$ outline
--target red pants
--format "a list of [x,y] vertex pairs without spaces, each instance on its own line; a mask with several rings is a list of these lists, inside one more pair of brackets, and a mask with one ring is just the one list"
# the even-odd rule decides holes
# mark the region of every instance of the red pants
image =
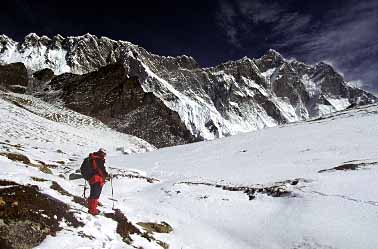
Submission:
[[97,215],[99,212],[98,208],[97,210],[98,200],[99,199],[102,189],[102,185],[99,183],[93,183],[95,184],[90,184],[90,195],[88,199],[88,212],[93,215]]

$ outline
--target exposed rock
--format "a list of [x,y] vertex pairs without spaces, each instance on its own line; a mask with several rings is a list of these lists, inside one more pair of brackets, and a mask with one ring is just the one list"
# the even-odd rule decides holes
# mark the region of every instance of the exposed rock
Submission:
[[23,63],[11,63],[13,64],[1,65],[0,63],[0,87],[2,87],[9,90],[24,93],[26,90],[27,85],[28,87],[28,75],[27,70]]
[[20,162],[24,164],[29,166],[36,167],[42,172],[48,174],[53,174],[53,173],[50,168],[54,168],[56,166],[46,164],[42,161],[36,161],[41,164],[38,164],[32,163],[30,159],[26,156],[22,154],[18,153],[8,152],[0,152],[0,156],[5,156],[9,159],[13,161]]
[[69,206],[60,201],[40,192],[36,186],[23,186],[12,182],[0,181],[0,185],[8,187],[1,188],[0,192],[5,204],[0,210],[0,247],[3,249],[30,249],[40,244],[45,239],[47,235],[55,235],[57,231],[61,230],[59,223],[64,219],[67,224],[74,227],[84,226],[83,224],[75,218],[74,214],[69,211]]
[[83,178],[81,174],[75,173],[71,173],[69,176],[69,180],[74,180]]
[[43,82],[47,82],[49,81],[55,76],[53,71],[51,69],[47,68],[46,68],[44,69],[43,69],[34,73],[33,72],[33,77],[38,80]]
[[356,170],[369,167],[370,166],[378,166],[378,162],[348,162],[341,165],[328,169],[326,169],[318,171],[318,173],[330,172],[337,171],[345,171]]
[[162,247],[164,249],[169,249],[169,244],[165,242],[158,240],[155,242]]
[[54,71],[48,68],[43,68],[45,69],[42,69],[33,73],[32,76],[29,81],[30,81],[30,85],[35,96],[39,96],[38,92],[45,92],[50,90],[46,83],[50,82],[55,76]]
[[51,186],[50,188],[57,191],[58,192],[63,195],[70,196],[74,196],[72,195],[67,191],[62,188],[56,181],[53,181]]
[[266,54],[265,54],[259,59],[256,62],[257,67],[259,68],[261,72],[265,72],[270,69],[279,67],[280,66],[284,63],[284,59],[282,55],[276,51],[272,49],[269,49]]
[[4,152],[0,152],[0,156],[5,156],[9,159],[13,161],[17,161],[21,162],[25,164],[29,164],[31,163],[30,159],[26,156],[19,153]]
[[55,164],[51,164],[45,163],[46,162],[39,160],[35,160],[43,166],[46,166],[51,169],[55,169],[59,167],[59,166]]
[[139,222],[136,224],[144,228],[147,232],[152,233],[169,233],[173,231],[173,229],[168,223],[164,222],[159,223],[143,222]]
[[49,233],[49,229],[42,229],[39,223],[28,220],[24,221],[11,221],[6,223],[0,218],[0,247],[3,249],[30,249],[40,244]]
[[[236,191],[245,193],[248,196],[249,200],[254,200],[257,194],[265,194],[269,196],[276,197],[288,197],[295,196],[288,188],[289,185],[297,185],[301,181],[306,181],[303,179],[296,179],[292,180],[289,180],[281,182],[278,182],[264,186],[265,185],[245,186],[236,186],[219,184],[204,182],[181,182],[177,184],[198,185],[202,185],[209,186],[222,189],[228,191]],[[201,199],[206,199],[209,197],[203,198]]]
[[124,242],[128,244],[131,244],[133,240],[131,239],[130,235],[133,234],[141,234],[141,233],[138,228],[128,221],[127,217],[118,209],[116,209],[114,213],[105,213],[105,216],[114,220],[118,223],[116,231],[122,237]]
[[177,113],[171,110],[158,98],[153,93],[145,92],[137,78],[132,78],[128,77],[128,70],[121,64],[113,64],[102,68],[98,71],[84,75],[78,75],[66,78],[62,81],[61,78],[54,78],[50,84],[53,89],[58,89],[62,87],[62,92],[61,97],[64,101],[67,107],[86,115],[93,116],[97,118],[111,127],[119,131],[139,137],[158,147],[163,147],[192,142],[196,141],[196,137],[192,136],[181,120]]
[[[87,202],[86,202],[85,198],[80,197],[72,194],[67,191],[63,188],[55,181],[53,181],[50,187],[52,189],[58,192],[63,195],[71,197],[74,202],[86,207],[87,206]],[[101,207],[101,204],[100,205]]]
[[41,182],[45,182],[49,180],[45,179],[36,177],[32,177],[30,178],[34,181]]
[[117,168],[114,168],[110,167],[109,169],[113,170],[112,171],[112,177],[115,179],[124,177],[133,179],[133,178],[137,179],[141,179],[147,181],[148,183],[152,183],[159,182],[159,180],[155,178],[144,176],[136,172],[132,172],[125,170]]
[[39,166],[40,171],[47,174],[53,174],[53,173],[49,167],[45,165],[44,165],[40,167]]
[[27,92],[28,88],[25,86],[15,85],[12,85],[8,86],[8,89],[13,92],[15,93],[24,94]]

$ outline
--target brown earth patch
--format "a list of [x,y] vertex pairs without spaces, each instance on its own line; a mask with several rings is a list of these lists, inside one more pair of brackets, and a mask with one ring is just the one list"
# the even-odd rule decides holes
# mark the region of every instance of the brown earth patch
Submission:
[[[165,249],[166,249],[170,248],[168,244],[162,241],[158,240],[153,237],[151,232],[147,231],[142,233],[141,231],[130,222],[129,222],[127,218],[119,209],[115,209],[113,213],[104,213],[105,217],[110,218],[114,220],[118,223],[116,231],[122,237],[124,242],[130,245],[131,245],[133,241],[130,236],[132,234],[137,234],[151,242],[152,241],[156,242],[160,246]],[[170,230],[166,227],[170,227],[167,223],[163,222],[160,224],[155,224],[158,228],[154,226],[155,230],[164,231]],[[146,224],[152,224],[154,223],[143,223]]]
[[49,180],[45,179],[36,177],[32,177],[30,178],[34,181],[41,182],[45,182]]
[[49,174],[53,174],[53,173],[49,167],[45,165],[40,167],[39,166],[39,170],[44,173]]
[[51,169],[55,169],[59,167],[59,166],[55,164],[51,164],[45,163],[46,162],[39,160],[35,160],[42,165],[47,167]]
[[130,235],[132,234],[136,234],[140,235],[141,234],[140,230],[136,227],[130,222],[129,222],[127,218],[119,209],[115,209],[115,213],[104,213],[105,217],[110,218],[114,220],[118,223],[116,231],[122,237],[124,242],[128,244],[131,244],[133,240],[131,239]]
[[21,162],[28,165],[32,163],[31,162],[30,159],[26,156],[22,154],[18,153],[4,152],[0,152],[0,156],[4,156],[13,161]]
[[30,185],[24,186],[13,182],[0,180],[0,186],[10,186],[0,189],[0,195],[5,203],[0,209],[0,248],[5,249],[19,249],[32,248],[38,245],[49,235],[55,236],[56,233],[62,229],[58,224],[64,219],[69,226],[77,227],[85,225],[75,218],[68,205],[50,196],[39,192],[38,186]]

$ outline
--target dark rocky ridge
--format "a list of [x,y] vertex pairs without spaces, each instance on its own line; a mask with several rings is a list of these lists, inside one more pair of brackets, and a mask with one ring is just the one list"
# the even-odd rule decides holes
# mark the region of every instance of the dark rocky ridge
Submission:
[[152,93],[143,90],[137,77],[128,77],[128,71],[123,64],[117,63],[104,67],[97,71],[83,75],[74,75],[66,74],[52,79],[49,85],[52,89],[58,90],[62,90],[59,97],[63,100],[67,107],[80,113],[95,117],[116,130],[139,137],[149,142],[157,147],[164,147],[193,142],[197,139],[188,131],[177,113],[166,107],[163,102]]

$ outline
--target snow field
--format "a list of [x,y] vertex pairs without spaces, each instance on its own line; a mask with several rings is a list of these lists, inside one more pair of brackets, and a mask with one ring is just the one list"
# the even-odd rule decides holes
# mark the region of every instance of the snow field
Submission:
[[[37,248],[42,249],[56,248],[57,244],[70,248],[80,249],[93,248],[134,248],[124,244],[115,230],[115,222],[102,216],[93,217],[85,213],[85,208],[50,188],[51,182],[55,181],[71,194],[81,196],[83,180],[68,180],[68,175],[78,169],[83,158],[89,153],[101,147],[108,148],[107,164],[113,174],[124,171],[130,174],[155,178],[160,180],[150,184],[143,178],[118,177],[113,180],[115,207],[123,211],[131,222],[168,222],[173,228],[173,232],[168,234],[155,234],[154,237],[169,244],[171,248],[200,249],[206,248],[275,249],[284,248],[295,249],[378,249],[378,183],[377,179],[378,169],[378,105],[373,105],[353,110],[335,113],[325,118],[273,128],[212,141],[156,150],[138,139],[111,131],[105,128],[91,125],[81,128],[70,123],[58,123],[47,119],[0,99],[0,140],[10,151],[24,154],[35,161],[39,160],[58,165],[57,161],[65,161],[64,165],[52,170],[54,175],[45,174],[33,167],[28,167],[0,156],[0,178],[24,184],[37,184],[44,192],[69,204],[77,212],[77,217],[86,224],[77,230],[67,226],[54,237],[49,237]],[[257,193],[252,201],[244,192],[226,190],[209,185],[190,185],[182,182],[217,184],[232,186],[268,187],[282,181],[300,179],[297,185],[281,184],[291,194],[282,198]],[[111,211],[113,203],[110,184],[106,183],[100,200],[103,204],[100,211]],[[154,242],[150,242],[139,236],[133,236],[135,246],[146,248],[162,248]],[[350,163],[361,164],[358,170],[317,172]],[[135,152],[152,151],[147,153],[126,155],[119,151],[119,147]],[[32,176],[49,180],[45,182],[33,182]],[[95,238],[91,239],[79,236],[80,232]],[[5,144],[21,144],[21,149]],[[360,163],[371,163],[365,167]]]

